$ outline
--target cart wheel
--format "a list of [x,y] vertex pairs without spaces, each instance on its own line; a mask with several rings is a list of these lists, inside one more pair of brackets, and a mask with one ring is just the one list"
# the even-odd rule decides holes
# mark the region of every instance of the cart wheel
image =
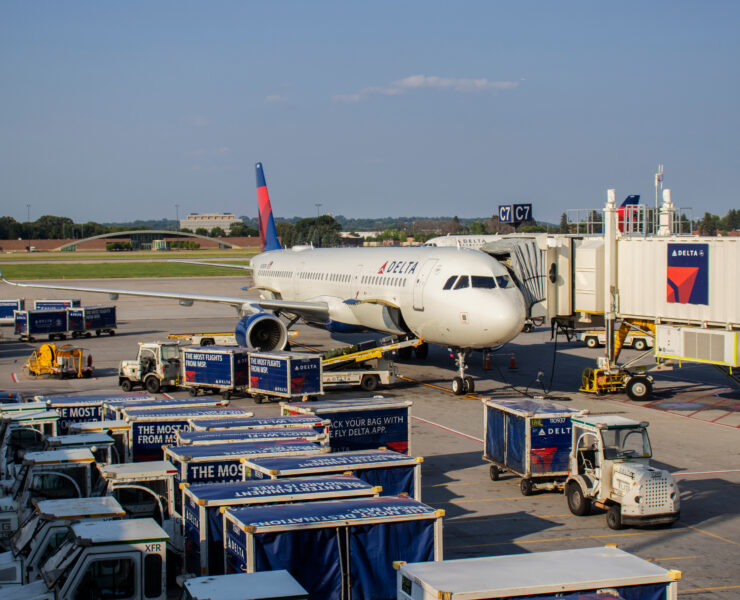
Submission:
[[154,394],[158,393],[160,391],[161,385],[160,381],[154,376],[150,376],[145,382],[145,387],[148,392]]
[[230,399],[232,394],[230,390],[224,390],[221,395],[223,399],[228,400]]
[[572,514],[579,516],[583,516],[589,513],[591,505],[590,499],[585,497],[579,484],[573,481],[571,481],[566,487],[565,492],[568,506]]
[[500,471],[498,466],[496,465],[491,465],[489,471],[490,477],[492,481],[498,481],[500,476]]
[[647,349],[647,343],[644,339],[638,338],[633,343],[633,348],[637,351],[643,351]]
[[263,402],[263,397],[261,394],[258,394],[254,395],[254,400],[256,404],[262,404]]
[[189,387],[188,390],[189,395],[194,397],[198,395],[198,389],[194,387]]
[[528,478],[523,478],[520,482],[520,490],[523,496],[530,496],[533,492],[533,487],[532,480]]
[[609,507],[606,516],[606,521],[609,528],[614,530],[618,530],[622,529],[621,506],[616,504]]
[[652,399],[652,384],[648,378],[643,376],[638,376],[636,377],[632,377],[627,384],[627,396],[634,401],[646,401]]
[[363,375],[360,384],[361,388],[366,391],[372,391],[376,390],[379,384],[379,378],[375,375]]

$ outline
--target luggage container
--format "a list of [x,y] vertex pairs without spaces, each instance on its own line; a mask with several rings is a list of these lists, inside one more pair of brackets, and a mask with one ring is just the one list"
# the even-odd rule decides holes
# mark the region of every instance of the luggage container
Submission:
[[536,489],[560,489],[568,476],[568,461],[571,444],[571,417],[582,412],[546,400],[523,398],[493,400],[484,398],[484,460],[491,463],[490,476],[493,481],[497,481],[501,472],[510,471],[521,477],[520,486],[521,493],[527,497]]
[[227,429],[260,429],[309,428],[314,428],[318,432],[329,433],[330,420],[310,415],[289,415],[291,416],[271,417],[237,417],[225,419],[190,419],[191,431],[213,431]]
[[103,403],[115,401],[128,402],[152,400],[154,399],[146,393],[131,393],[125,394],[113,393],[111,394],[89,394],[55,395],[48,396],[40,395],[34,396],[37,401],[45,402],[49,409],[56,410],[61,417],[58,425],[60,435],[68,434],[71,423],[101,421],[103,413]]
[[372,485],[382,487],[384,495],[398,495],[405,494],[417,500],[421,501],[421,465],[423,458],[419,457],[415,458],[389,450],[366,450],[362,451],[333,453],[320,456],[294,457],[277,458],[273,457],[262,457],[243,460],[245,480],[266,478],[279,479],[290,477],[333,475],[349,472]]
[[22,341],[28,341],[32,342],[36,340],[36,336],[48,336],[49,341],[57,339],[63,340],[66,339],[68,328],[67,312],[65,308],[60,309],[38,310],[23,310],[14,312],[14,328],[15,334],[19,336]]
[[228,429],[213,431],[191,431],[179,430],[177,436],[177,445],[202,445],[247,442],[266,442],[305,441],[317,443],[325,446],[328,442],[328,434],[320,433],[311,428],[305,429],[292,428],[288,429],[274,429]]
[[87,307],[68,308],[68,319],[69,329],[73,337],[91,337],[93,331],[99,337],[103,332],[114,336],[117,325],[116,312],[116,306],[87,306]]
[[303,502],[354,497],[375,497],[382,490],[352,476],[343,476],[288,479],[277,481],[267,480],[225,483],[221,484],[198,484],[185,487],[183,491],[183,503],[186,573],[219,575],[224,573],[223,557],[222,514],[227,508],[271,504],[283,504],[293,502]]
[[249,384],[248,391],[255,399],[259,403],[272,397],[285,398],[301,398],[306,399],[310,396],[323,395],[322,370],[322,360],[320,355],[308,353],[288,352],[251,352],[249,356]]
[[114,420],[121,419],[125,410],[139,409],[142,410],[155,410],[189,408],[209,408],[226,407],[230,404],[228,400],[211,398],[157,398],[150,396],[146,399],[138,400],[113,400],[104,402],[103,407],[102,418],[108,420]]
[[81,299],[38,299],[33,301],[33,310],[55,310],[64,309],[81,306]]
[[106,421],[98,421],[71,423],[69,429],[69,434],[104,433],[112,437],[114,441],[114,446],[115,452],[119,458],[119,462],[127,463],[132,461],[130,454],[131,445],[130,441],[131,435],[131,424],[122,420],[110,420]]
[[575,600],[581,598],[612,600],[624,599],[637,600],[677,600],[677,581],[681,576],[680,571],[668,570],[619,549],[607,547],[589,548],[443,561],[432,565],[428,563],[402,565],[397,574],[397,600],[429,600],[443,598],[450,600],[491,600],[495,599],[526,600],[558,598]]
[[0,324],[14,324],[14,311],[21,311],[25,309],[25,300],[21,299],[0,299]]
[[308,600],[308,592],[285,570],[258,573],[245,573],[217,576],[200,577],[188,579],[183,583],[184,591],[183,600],[259,600]]
[[312,414],[330,421],[330,445],[333,451],[353,451],[386,447],[398,452],[410,453],[410,412],[413,401],[387,398],[380,396],[373,397],[329,400],[309,403],[311,404],[281,402],[281,411],[282,415]]
[[215,346],[209,346],[208,348],[196,347],[186,347],[181,350],[183,370],[182,386],[188,389],[190,395],[195,396],[202,392],[220,393],[227,400],[235,392],[243,391],[248,386],[249,368],[249,354],[245,348],[239,348]]
[[442,559],[442,519],[444,512],[408,498],[380,497],[228,509],[223,515],[226,573],[255,572],[282,569],[288,570],[309,593],[309,598],[333,600],[389,600],[396,596],[396,574],[393,567],[394,561],[423,562]]
[[188,419],[200,416],[224,416],[252,414],[242,409],[197,407],[188,408],[172,408],[156,410],[150,410],[143,408],[123,410],[123,419],[131,424],[131,443],[130,454],[133,461],[161,460],[163,456],[162,445],[171,445],[176,443],[177,430],[189,428]]

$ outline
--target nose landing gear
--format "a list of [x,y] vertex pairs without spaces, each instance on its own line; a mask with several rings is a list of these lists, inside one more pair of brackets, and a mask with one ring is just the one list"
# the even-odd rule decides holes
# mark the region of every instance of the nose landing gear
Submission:
[[473,393],[475,390],[475,384],[474,379],[470,376],[464,374],[467,368],[466,361],[472,350],[468,348],[466,349],[456,348],[451,350],[458,356],[455,359],[456,366],[458,367],[458,376],[454,377],[452,381],[452,390],[455,395],[463,395],[469,393]]

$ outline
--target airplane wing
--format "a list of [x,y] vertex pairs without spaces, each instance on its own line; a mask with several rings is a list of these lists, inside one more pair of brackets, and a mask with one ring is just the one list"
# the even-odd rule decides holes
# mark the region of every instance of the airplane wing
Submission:
[[214,266],[218,267],[252,271],[253,267],[246,265],[239,265],[206,261],[175,260],[169,261],[170,262],[178,263],[183,264],[188,264],[206,266]]
[[289,313],[313,321],[326,321],[329,317],[328,305],[323,302],[305,302],[289,301],[276,299],[264,300],[257,298],[236,297],[182,292],[167,292],[147,290],[138,290],[119,288],[99,288],[75,285],[50,285],[13,282],[5,279],[0,271],[0,280],[9,285],[21,287],[27,287],[107,294],[111,300],[116,300],[121,295],[161,298],[177,300],[181,305],[189,306],[194,302],[211,302],[229,305],[234,307],[240,315],[247,315],[265,311],[274,311],[278,313]]

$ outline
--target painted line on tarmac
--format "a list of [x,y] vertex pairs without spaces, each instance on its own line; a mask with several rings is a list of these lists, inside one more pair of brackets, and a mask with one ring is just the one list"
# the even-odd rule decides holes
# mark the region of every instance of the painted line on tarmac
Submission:
[[11,373],[11,378],[14,383],[19,383],[19,381],[16,373],[14,372]]
[[617,402],[631,406],[640,407],[661,412],[667,414],[707,424],[720,426],[735,429],[740,429],[740,425],[734,425],[712,421],[682,414],[673,410],[660,408],[660,406],[655,406],[643,404],[629,400],[614,400]]
[[168,399],[175,399],[170,394],[166,393],[162,393],[161,395]]
[[716,471],[692,472],[675,472],[670,474],[674,477],[687,476],[707,475],[716,474],[723,474],[740,473],[740,470],[714,470]]
[[[440,386],[433,384],[422,382],[418,380],[401,375],[399,375],[398,378],[409,382],[414,383],[435,389],[445,392],[454,396],[454,392],[450,389]],[[463,396],[465,397],[476,399],[480,399],[480,394],[474,393],[466,394]]]
[[706,535],[712,537],[716,538],[734,545],[740,546],[740,543],[733,541],[716,534],[707,531],[691,525],[685,525],[690,529]]
[[702,588],[682,589],[679,590],[678,593],[680,595],[693,592],[700,592],[715,591],[736,589],[740,588],[740,585],[733,585],[729,586],[725,586],[707,587]]
[[431,425],[438,428],[455,434],[477,442],[483,444],[484,440],[480,438],[466,434],[457,430],[453,429],[431,421],[422,418],[417,416],[412,415],[412,419]]
[[693,555],[691,556],[684,556],[670,557],[652,558],[644,559],[650,562],[669,561],[680,560],[684,560],[700,558],[707,558],[702,555]]

